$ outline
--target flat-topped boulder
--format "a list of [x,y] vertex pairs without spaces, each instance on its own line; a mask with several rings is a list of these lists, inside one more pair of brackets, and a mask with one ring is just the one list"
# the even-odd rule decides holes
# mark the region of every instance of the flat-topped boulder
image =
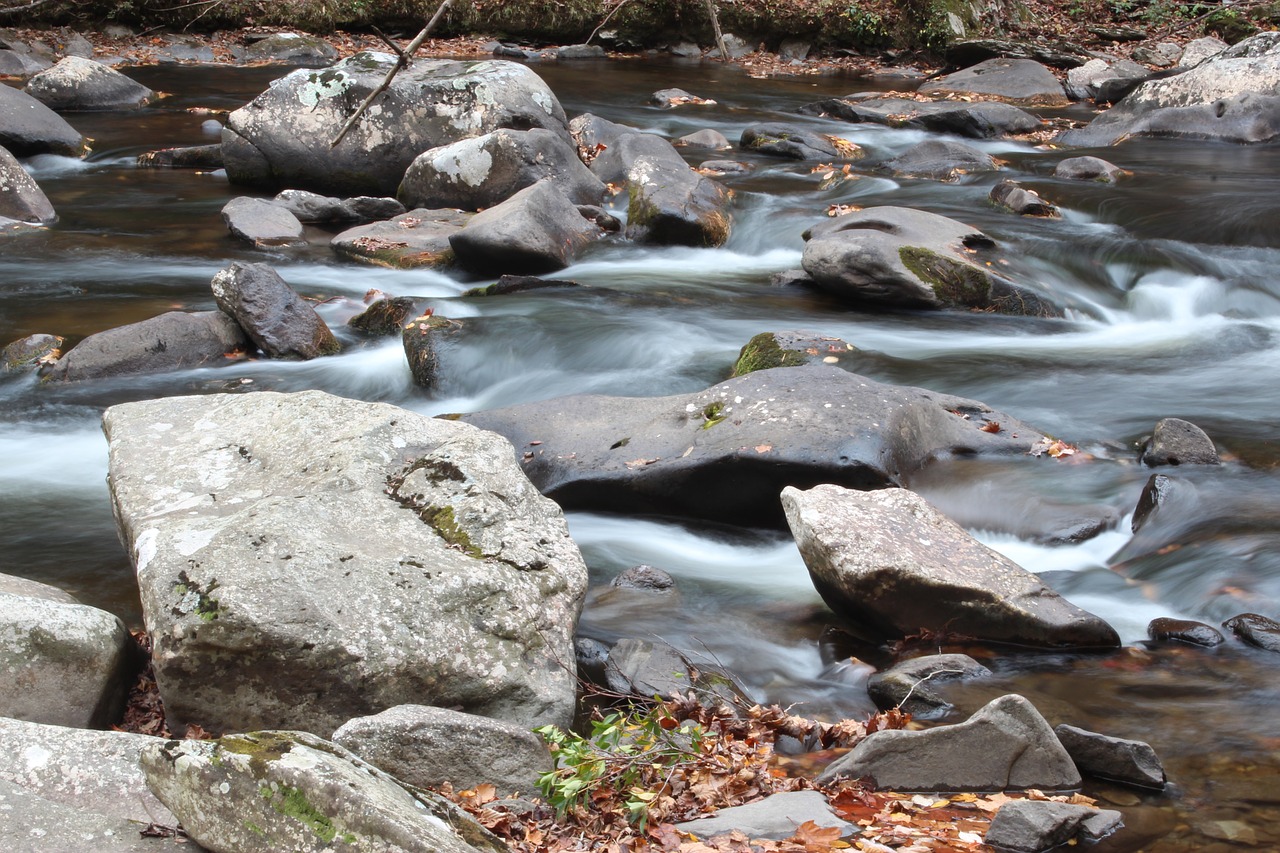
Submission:
[[249,340],[237,322],[220,311],[196,312],[175,312],[91,334],[41,371],[41,378],[47,381],[76,381],[173,370],[225,362],[227,358],[243,352],[249,345]]
[[211,731],[243,731],[286,725],[327,735],[347,720],[411,702],[453,707],[530,727],[545,723],[568,724],[574,708],[576,684],[562,662],[573,660],[572,637],[586,582],[586,569],[556,504],[540,496],[519,469],[510,444],[494,434],[386,405],[353,401],[313,391],[292,394],[264,392],[161,399],[113,406],[103,415],[110,453],[109,483],[122,537],[138,576],[144,617],[154,640],[154,673],[172,725],[198,723]]
[[391,268],[441,267],[453,264],[454,257],[449,238],[461,230],[473,214],[451,209],[436,210],[419,208],[396,216],[388,220],[355,226],[334,236],[330,242],[331,248],[339,255],[355,261]]
[[241,196],[230,200],[222,207],[221,214],[231,236],[260,248],[279,247],[292,247],[306,245],[303,226],[296,216],[285,207],[264,199]]
[[954,182],[968,174],[996,170],[998,166],[993,157],[982,151],[964,143],[952,140],[930,139],[919,143],[909,148],[896,157],[886,162],[884,166],[896,175]]
[[808,104],[800,108],[800,112],[812,115],[824,115],[852,122],[881,124],[891,127],[924,130],[937,133],[948,133],[971,138],[992,138],[1033,132],[1044,124],[1039,118],[1011,104],[997,101],[964,102],[954,101],[927,101],[874,95],[826,99]]
[[23,90],[55,111],[90,111],[138,109],[156,97],[153,91],[116,70],[87,58],[67,56],[52,67],[33,76]]
[[926,95],[976,95],[988,99],[1037,106],[1065,106],[1068,102],[1063,86],[1049,69],[1034,59],[993,58],[921,85],[918,91]]
[[[783,525],[778,493],[788,484],[805,488],[824,482],[869,490],[897,484],[930,461],[958,454],[1025,454],[1042,435],[1036,428],[975,401],[917,388],[886,385],[828,364],[756,371],[691,394],[645,398],[586,395],[557,398],[460,416],[465,421],[506,436],[517,449],[523,470],[541,490],[567,508],[682,515],[746,525]],[[996,433],[980,429],[989,420],[1005,427]]]

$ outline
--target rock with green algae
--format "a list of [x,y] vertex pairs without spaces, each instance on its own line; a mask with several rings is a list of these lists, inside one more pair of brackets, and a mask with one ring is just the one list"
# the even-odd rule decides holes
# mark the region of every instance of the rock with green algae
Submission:
[[857,351],[853,345],[837,338],[799,331],[764,332],[755,336],[741,349],[731,376],[742,376],[756,371],[778,367],[789,367],[815,363],[838,364],[844,356]]
[[304,732],[269,731],[225,736],[217,741],[159,741],[143,749],[140,760],[150,788],[178,819],[192,839],[211,850],[257,853],[324,851],[396,851],[428,853],[505,853],[505,846],[471,818],[435,794],[408,787],[339,746]]

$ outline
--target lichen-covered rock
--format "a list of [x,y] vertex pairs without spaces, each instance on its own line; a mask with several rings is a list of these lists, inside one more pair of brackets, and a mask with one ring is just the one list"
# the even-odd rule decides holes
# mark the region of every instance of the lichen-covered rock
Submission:
[[455,210],[414,209],[385,221],[356,226],[340,233],[331,239],[330,246],[340,256],[378,266],[403,269],[422,267],[444,267],[454,263],[454,254],[449,238],[460,231],[474,215]]
[[145,837],[142,832],[152,820],[131,820],[87,811],[76,806],[43,798],[21,786],[0,779],[0,812],[5,818],[0,824],[0,848],[10,853],[44,853],[50,851],[89,851],[96,853],[200,853],[205,849],[184,838]]
[[553,764],[545,742],[528,729],[497,720],[437,707],[402,704],[375,715],[348,720],[333,735],[332,740],[394,777],[416,787],[437,787],[448,781],[457,790],[470,789],[485,783],[494,785],[502,795],[530,794],[536,791],[538,778],[552,769]]
[[1061,310],[1030,289],[1011,282],[993,272],[983,261],[995,262],[995,241],[979,230],[943,216],[908,208],[884,206],[867,208],[826,221],[805,232],[807,240],[802,257],[802,266],[818,287],[855,302],[910,308],[969,308],[1014,315],[1061,316]]
[[11,688],[0,693],[0,716],[41,723],[83,728],[102,727],[115,721],[122,709],[135,662],[133,641],[121,620],[110,613],[81,604],[55,600],[42,595],[16,594],[0,590],[0,675]]
[[527,725],[569,722],[575,702],[574,679],[562,666],[573,657],[571,639],[587,581],[585,567],[556,504],[541,497],[521,473],[507,441],[463,424],[426,417],[391,406],[346,400],[318,392],[262,393],[160,399],[114,406],[103,415],[110,451],[110,488],[123,540],[137,571],[159,689],[173,724],[197,722],[213,732],[285,725],[327,734],[349,719],[409,702],[429,702]]
[[459,264],[470,271],[481,274],[523,273],[534,274],[554,271],[567,266],[584,247],[600,237],[603,232],[595,223],[585,218],[555,181],[543,179],[513,194],[509,199],[472,217],[464,227],[449,236],[449,243]]
[[434,793],[407,790],[400,782],[341,747],[305,732],[263,731],[228,736],[216,741],[166,741],[145,748],[140,759],[150,788],[176,815],[191,838],[212,850],[242,853],[305,853],[338,850],[365,853],[399,850],[405,853],[505,853],[505,846],[459,809]]
[[215,274],[211,282],[213,296],[220,309],[235,320],[257,347],[270,357],[309,359],[335,353],[341,348],[333,334],[311,305],[303,299],[266,263],[234,263]]
[[914,493],[904,489],[856,491],[833,485],[819,485],[804,492],[791,486],[782,491],[782,502],[789,524],[817,590],[833,610],[863,630],[893,638],[925,630],[949,632],[982,640],[1040,647],[1118,647],[1117,633],[1103,620],[1067,602],[1033,574],[985,546]]
[[246,63],[282,63],[311,68],[328,66],[339,58],[339,51],[324,39],[314,35],[289,32],[273,33],[249,45],[241,60]]
[[362,52],[323,70],[297,70],[271,84],[268,90],[228,117],[222,140],[228,177],[232,182],[273,189],[284,186],[342,195],[393,195],[410,163],[421,151],[504,127],[549,129],[568,138],[567,123],[562,107],[546,84],[527,66],[500,60],[469,62],[439,59],[419,59],[402,71],[336,147],[329,145],[358,104],[381,82],[397,59],[384,53]]
[[574,147],[562,134],[540,129],[523,131],[503,129],[482,136],[462,140],[422,152],[408,168],[396,195],[409,207],[479,210],[491,207],[509,198],[516,192],[545,178],[551,178],[574,204],[599,204],[604,197],[604,185],[580,160]]
[[1012,693],[992,701],[962,723],[919,731],[893,730],[872,733],[845,756],[828,766],[818,778],[821,783],[840,777],[855,779],[870,778],[879,789],[915,791],[998,791],[1034,788],[1044,790],[1070,790],[1079,788],[1082,778],[1046,721],[1026,698]]
[[75,157],[82,157],[88,150],[85,138],[56,113],[27,93],[10,86],[0,86],[0,145],[17,157],[25,157],[45,153],[52,153]]
[[1141,462],[1150,467],[1189,465],[1220,465],[1220,459],[1212,441],[1204,431],[1193,423],[1177,418],[1164,418],[1157,422],[1152,435],[1144,444],[1141,453]]
[[154,98],[154,92],[118,71],[93,60],[76,56],[66,56],[54,66],[33,76],[23,90],[54,111],[82,111],[138,109]]
[[247,197],[238,197],[226,202],[221,211],[223,220],[232,235],[259,248],[300,246],[305,244],[302,223],[286,208],[263,199]]
[[847,121],[873,123],[895,127],[917,129],[981,139],[1034,132],[1044,124],[1039,118],[1011,104],[996,102],[917,101],[909,99],[878,96],[868,97],[849,96],[810,103],[800,108],[801,113],[829,116]]
[[47,224],[56,220],[57,216],[46,195],[9,151],[0,146],[0,217],[36,224]]
[[948,182],[958,181],[963,175],[996,170],[998,166],[990,155],[958,141],[933,139],[918,143],[887,162],[884,166],[897,175],[924,178]]
[[1029,59],[993,58],[924,84],[919,89],[920,94],[935,95],[970,94],[1008,102],[1040,106],[1065,106],[1068,101],[1062,85],[1051,71],[1039,62]]
[[740,144],[743,149],[751,150],[795,160],[823,159],[861,159],[865,154],[859,146],[833,135],[819,133],[800,126],[775,123],[767,123],[748,126],[741,135]]
[[0,352],[0,372],[9,372],[37,369],[45,360],[55,360],[66,340],[60,336],[38,333],[9,343]]
[[41,378],[47,381],[75,381],[172,370],[224,362],[227,355],[242,351],[249,343],[241,327],[232,319],[220,311],[204,312],[169,312],[160,316],[93,334],[73,347],[54,363],[42,369]]

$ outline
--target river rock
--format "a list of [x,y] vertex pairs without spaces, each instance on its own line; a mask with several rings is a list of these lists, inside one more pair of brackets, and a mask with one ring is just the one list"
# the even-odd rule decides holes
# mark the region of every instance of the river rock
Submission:
[[[687,516],[742,525],[783,525],[777,494],[786,485],[808,487],[822,481],[865,490],[895,485],[932,460],[957,454],[1025,454],[1042,435],[1033,427],[977,402],[917,388],[886,385],[831,365],[766,369],[729,380],[698,393],[646,398],[581,395],[534,402],[460,416],[464,421],[505,435],[520,452],[524,471],[542,491],[568,508]],[[1006,426],[999,433],[985,432],[979,427],[989,419]],[[971,413],[968,421],[954,412]]]
[[155,97],[155,93],[120,72],[93,60],[76,56],[66,56],[54,66],[37,74],[28,81],[24,91],[55,111],[81,111],[139,109]]
[[773,123],[749,125],[741,135],[740,148],[791,159],[800,160],[818,159],[822,160],[843,159],[859,159],[865,155],[862,149],[852,143],[829,134],[818,133],[801,126]]
[[374,300],[365,311],[348,321],[348,327],[368,336],[388,336],[401,334],[402,330],[409,320],[417,315],[417,300],[406,297],[385,297]]
[[0,49],[0,76],[6,77],[27,78],[48,68],[53,64],[49,60],[10,49]]
[[1150,73],[1147,68],[1129,60],[1111,60],[1099,58],[1093,58],[1080,67],[1069,70],[1066,77],[1065,91],[1070,98],[1077,101],[1094,100],[1098,97],[1103,84],[1112,81],[1138,81],[1147,77]]
[[[1121,813],[1111,810],[1096,810],[1085,806],[1059,802],[1028,800],[1014,800],[1000,805],[983,839],[987,845],[1014,853],[1041,853],[1073,839],[1079,834],[1085,837],[1086,842],[1095,841],[1112,833],[1121,825]],[[1085,829],[1086,821],[1091,821],[1089,828]]]
[[1166,777],[1161,761],[1149,744],[1141,741],[1112,737],[1061,723],[1055,729],[1058,738],[1081,772],[1102,779],[1144,788],[1163,789]]
[[393,850],[415,853],[504,853],[505,847],[465,813],[434,793],[407,790],[400,782],[341,747],[304,732],[264,731],[227,736],[215,741],[166,741],[146,748],[140,756],[149,786],[172,810],[193,840],[215,851],[327,851],[339,848],[364,853]]
[[715,101],[700,97],[680,88],[666,88],[652,93],[648,100],[649,104],[663,108],[671,108],[690,104],[697,105],[714,105]]
[[609,650],[604,667],[604,685],[608,691],[650,701],[655,696],[667,698],[682,697],[694,691],[706,701],[717,701],[717,697],[730,702],[745,694],[728,673],[722,672],[713,666],[701,664],[694,666],[686,656],[668,644],[641,639],[625,638],[620,640]]
[[1246,39],[1198,65],[1172,76],[1146,81],[1122,101],[1081,129],[1066,132],[1059,138],[1066,144],[1091,147],[1110,145],[1132,136],[1186,136],[1244,143],[1269,141],[1280,134],[1280,32],[1264,32]]
[[993,273],[983,262],[993,259],[994,240],[975,228],[939,215],[908,208],[884,206],[868,208],[824,221],[808,231],[801,265],[818,287],[857,304],[864,303],[915,309],[968,308],[1013,315],[1060,316],[1062,311],[1029,289],[1016,285]]
[[810,821],[822,828],[837,828],[843,836],[858,832],[858,828],[837,816],[825,795],[818,791],[791,791],[774,794],[745,805],[720,809],[711,816],[675,824],[676,829],[683,833],[691,833],[704,840],[738,831],[753,839],[758,838],[784,840],[793,836],[800,825]]
[[1259,614],[1245,613],[1233,617],[1222,623],[1224,627],[1229,628],[1237,638],[1250,645],[1272,652],[1280,652],[1280,623]]
[[694,171],[682,162],[678,166],[668,160],[641,156],[633,161],[627,173],[629,200],[626,236],[638,242],[658,245],[719,246],[727,241],[731,228],[731,218],[728,210],[732,194],[717,182]]
[[45,153],[50,153],[76,157],[82,157],[88,150],[86,139],[56,113],[31,95],[10,86],[0,86],[0,145],[17,157],[24,157]]
[[0,352],[0,372],[9,372],[36,369],[47,360],[56,359],[66,339],[59,336],[37,333],[9,343]]
[[338,352],[341,346],[308,301],[302,299],[267,263],[234,263],[215,274],[211,282],[213,296],[220,309],[235,320],[257,347],[269,357],[309,359]]
[[1121,177],[1128,173],[1108,161],[1092,156],[1082,156],[1061,160],[1054,170],[1054,177],[1071,180],[1094,181],[1102,183],[1113,184]]
[[740,351],[733,369],[733,376],[741,376],[760,370],[786,366],[798,366],[817,363],[835,364],[849,354],[857,351],[854,346],[838,338],[802,331],[784,331],[780,332],[761,333],[752,338]]
[[1226,641],[1223,635],[1213,627],[1197,621],[1161,617],[1151,621],[1147,628],[1148,637],[1155,642],[1179,642],[1207,648],[1215,647]]
[[552,760],[544,741],[528,729],[501,721],[442,708],[419,705],[399,705],[375,715],[356,718],[342,725],[333,735],[332,741],[409,785],[438,788],[443,782],[451,782],[455,790],[466,790],[485,783],[494,785],[502,796],[534,793],[538,778],[552,769]]
[[1068,100],[1061,84],[1050,70],[1040,63],[1030,59],[1002,58],[989,59],[920,86],[919,93],[927,95],[946,95],[957,94],[978,95],[994,100],[1040,106],[1066,106]]
[[222,140],[228,177],[234,183],[274,189],[285,186],[341,195],[393,195],[410,163],[421,151],[505,127],[549,129],[568,138],[564,111],[547,85],[527,66],[500,60],[473,62],[421,58],[402,71],[336,147],[329,145],[354,109],[381,82],[397,59],[389,54],[364,51],[323,70],[297,70],[271,84],[268,90],[228,117]]
[[555,58],[559,60],[575,60],[600,59],[606,56],[604,48],[599,45],[581,44],[557,46],[554,51]]
[[162,742],[159,738],[139,734],[111,731],[98,731],[35,723],[0,717],[0,781],[15,785],[47,801],[64,804],[83,811],[146,824],[175,825],[177,821],[165,806],[149,792],[139,763],[139,755],[146,746]]
[[640,133],[637,128],[617,123],[590,113],[583,113],[570,121],[568,127],[573,139],[580,150],[595,153],[601,145],[606,149],[612,148],[618,139],[626,135]]
[[232,235],[259,248],[284,247],[306,245],[302,224],[288,209],[263,199],[247,197],[238,197],[226,202],[221,211],[222,217]]
[[330,242],[331,248],[339,255],[350,259],[389,268],[443,267],[453,265],[454,253],[449,239],[461,230],[471,218],[472,214],[450,209],[440,210],[414,209],[385,221],[356,226],[338,234]]
[[1034,191],[1026,189],[1009,180],[1003,180],[996,184],[989,195],[990,200],[997,205],[1019,215],[1047,217],[1058,217],[1060,214],[1056,206],[1046,201]]
[[678,138],[674,144],[678,147],[683,147],[716,150],[725,150],[733,148],[730,142],[721,132],[711,129],[703,129]]
[[631,131],[617,136],[604,150],[600,151],[589,162],[589,169],[604,183],[620,186],[630,180],[630,172],[636,163],[643,160],[661,164],[666,170],[675,173],[688,167],[682,156],[668,140],[655,134]]
[[1143,45],[1135,48],[1132,55],[1136,61],[1158,68],[1166,68],[1177,64],[1182,54],[1182,49],[1178,44],[1171,42],[1162,42],[1151,45]]
[[545,178],[551,179],[574,204],[600,204],[604,195],[604,186],[580,160],[573,145],[563,134],[535,128],[527,131],[504,129],[428,150],[419,155],[408,168],[398,190],[398,198],[409,207],[483,209],[502,203],[520,190]]
[[874,732],[821,773],[817,780],[820,784],[841,777],[852,779],[869,778],[878,789],[934,792],[1022,790],[1032,788],[1044,790],[1070,790],[1080,788],[1081,776],[1044,718],[1028,700],[1014,693],[993,700],[962,723],[919,731],[893,730]]
[[1200,64],[1206,60],[1218,55],[1229,48],[1229,43],[1215,36],[1206,36],[1191,41],[1186,44],[1178,61],[1178,66],[1189,68]]
[[439,361],[437,353],[437,342],[444,336],[457,330],[457,323],[446,318],[427,313],[406,324],[402,331],[402,343],[408,363],[412,379],[415,385],[429,389],[435,388],[439,381]]
[[44,225],[56,221],[57,215],[47,197],[35,181],[8,150],[0,146],[0,216],[17,221]]
[[918,101],[910,99],[880,96],[848,96],[814,102],[801,107],[800,112],[812,115],[825,115],[852,122],[873,123],[894,127],[916,129],[982,139],[1029,133],[1039,129],[1043,123],[1039,118],[1011,104],[999,102]]
[[302,223],[362,222],[386,220],[407,213],[404,205],[394,198],[384,197],[358,196],[346,199],[325,196],[303,190],[284,190],[274,197],[272,202],[285,208]]
[[611,583],[613,587],[623,589],[632,589],[663,594],[673,592],[675,588],[675,581],[669,573],[662,569],[645,564],[641,564],[628,568],[615,577]]
[[69,593],[57,587],[14,575],[0,574],[0,594],[7,594],[15,596],[35,598],[45,601],[69,604],[79,604],[78,600]]
[[244,63],[281,63],[310,68],[318,68],[327,66],[339,59],[339,51],[322,38],[314,35],[289,32],[282,32],[273,34],[255,41],[247,47],[242,58]]
[[573,280],[561,279],[549,279],[533,276],[509,275],[501,275],[494,284],[471,288],[463,292],[462,296],[483,298],[529,292],[538,290],[580,287],[579,283]]
[[790,486],[782,491],[782,502],[790,526],[818,592],[834,612],[859,626],[887,637],[899,637],[923,630],[952,633],[987,641],[1042,647],[1112,647],[1120,645],[1115,631],[1101,619],[1067,602],[1031,573],[982,544],[916,494],[905,489],[858,491],[822,484],[805,491]]
[[41,372],[42,379],[49,381],[72,381],[166,371],[224,362],[228,354],[243,350],[249,344],[244,332],[236,322],[220,311],[204,312],[169,312],[156,317],[90,335]]
[[37,595],[0,592],[0,670],[10,688],[0,694],[0,716],[48,724],[82,728],[105,727],[116,720],[122,710],[134,664],[134,642],[118,617],[96,608]]
[[137,162],[140,167],[183,168],[206,170],[210,171],[223,168],[222,145],[218,144],[169,148],[150,151],[138,156]]
[[6,818],[0,822],[0,848],[10,853],[45,853],[49,851],[91,851],[95,853],[200,853],[205,849],[183,838],[144,837],[141,832],[151,821],[132,821],[86,811],[74,806],[45,799],[18,785],[0,779],[0,811]]
[[[1033,59],[1054,67],[1071,68],[1081,65],[1090,55],[1085,49],[1062,41],[1057,41],[1054,47],[1032,41],[1024,41],[1007,38],[975,38],[953,40],[946,46],[944,54],[947,61],[953,65],[962,66],[997,58],[1022,59]],[[1138,40],[1146,38],[1145,31],[1136,31]]]
[[405,703],[426,701],[524,725],[568,724],[575,704],[571,637],[586,585],[586,568],[556,504],[539,496],[517,467],[511,446],[499,437],[450,421],[429,418],[391,406],[346,400],[318,392],[260,393],[160,399],[114,406],[103,415],[110,451],[110,487],[123,541],[138,573],[144,616],[153,636],[156,679],[173,725],[197,722],[212,731],[249,730],[282,723],[327,734],[349,719]]
[[562,269],[570,263],[583,248],[601,236],[603,232],[595,223],[583,217],[558,184],[550,179],[543,179],[515,193],[505,201],[472,217],[464,227],[450,235],[448,240],[459,265],[479,275],[508,273],[537,274]]
[[1157,422],[1152,435],[1144,444],[1141,453],[1141,462],[1150,467],[1206,464],[1213,465],[1220,464],[1220,459],[1212,441],[1204,431],[1194,424],[1178,418],[1164,418]]
[[949,182],[957,181],[964,175],[976,172],[992,171],[999,168],[994,159],[984,152],[958,141],[942,140],[927,140],[913,146],[887,162],[884,166],[897,175],[925,178]]
[[965,654],[938,654],[915,658],[896,664],[889,669],[871,676],[867,685],[869,695],[881,710],[898,708],[916,718],[926,718],[946,713],[953,707],[936,688],[938,684],[987,677],[992,674],[990,670]]

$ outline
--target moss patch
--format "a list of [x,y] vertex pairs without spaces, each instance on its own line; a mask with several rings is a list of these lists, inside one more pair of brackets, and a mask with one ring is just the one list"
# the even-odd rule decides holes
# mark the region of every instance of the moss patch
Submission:
[[226,611],[213,595],[219,585],[215,578],[205,586],[191,580],[185,570],[179,573],[178,582],[174,584],[173,591],[179,600],[173,608],[174,615],[183,615],[194,613],[201,621],[210,622],[219,618]]
[[713,427],[725,420],[727,416],[724,403],[720,401],[716,401],[706,405],[701,412],[704,422],[701,428],[705,430]]
[[779,367],[801,366],[808,362],[804,353],[782,348],[773,333],[761,333],[752,338],[741,350],[733,369],[732,377],[744,376],[755,371]]
[[989,306],[992,282],[990,276],[978,268],[944,256],[927,249],[916,247],[902,247],[899,251],[900,259],[910,272],[930,286],[941,303],[948,306],[957,306],[983,309]]
[[483,553],[472,541],[469,535],[457,522],[453,507],[449,506],[441,507],[428,506],[418,511],[420,516],[446,543],[465,554],[476,559],[482,559]]

